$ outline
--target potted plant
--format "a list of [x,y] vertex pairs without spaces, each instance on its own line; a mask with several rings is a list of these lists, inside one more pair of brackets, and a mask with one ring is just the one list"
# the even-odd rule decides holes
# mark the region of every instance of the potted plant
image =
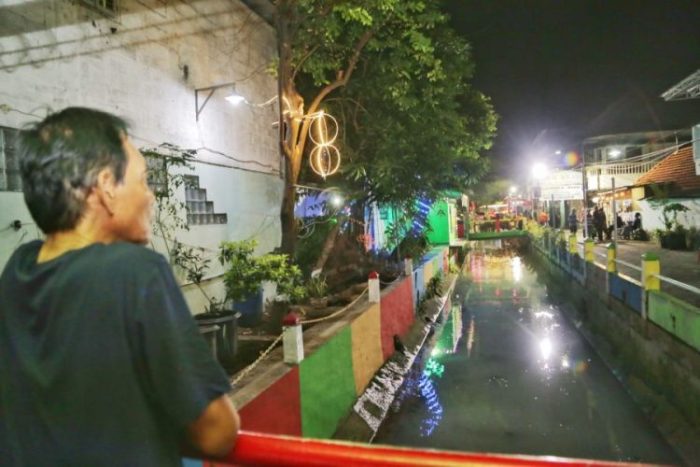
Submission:
[[223,366],[227,366],[232,362],[237,350],[238,341],[237,318],[241,315],[225,304],[227,300],[221,300],[209,295],[201,285],[211,260],[204,257],[204,249],[186,246],[176,240],[170,255],[174,265],[184,271],[186,279],[195,285],[205,298],[207,302],[205,312],[193,315],[202,333],[212,335],[210,344],[216,351],[217,358]]
[[244,326],[255,326],[259,324],[262,318],[262,283],[266,281],[277,283],[277,293],[284,296],[288,301],[297,301],[304,297],[306,293],[301,281],[301,270],[295,265],[290,263],[287,255],[271,253],[256,257],[253,252],[258,243],[254,240],[237,241],[222,242],[219,251],[219,261],[226,269],[224,276],[224,283],[226,291],[226,299],[234,301],[234,309],[242,313],[240,324]]

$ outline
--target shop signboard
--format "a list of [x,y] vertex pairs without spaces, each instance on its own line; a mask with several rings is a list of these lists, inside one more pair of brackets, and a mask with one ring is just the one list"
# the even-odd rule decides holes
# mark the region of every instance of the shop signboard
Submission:
[[540,182],[541,190],[540,199],[545,200],[561,201],[570,200],[583,200],[582,176],[581,172],[572,170],[560,170],[551,173]]

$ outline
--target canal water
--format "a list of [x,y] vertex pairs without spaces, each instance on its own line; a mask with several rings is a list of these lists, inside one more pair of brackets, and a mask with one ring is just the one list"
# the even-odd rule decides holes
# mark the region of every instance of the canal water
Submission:
[[458,279],[453,297],[454,302],[461,303],[449,317],[432,347],[409,377],[373,443],[465,451],[531,455],[550,455],[601,460],[680,464],[680,460],[638,408],[600,358],[562,313],[563,306],[548,295],[547,286],[530,266],[526,256],[481,242],[482,251],[470,253],[464,275]]

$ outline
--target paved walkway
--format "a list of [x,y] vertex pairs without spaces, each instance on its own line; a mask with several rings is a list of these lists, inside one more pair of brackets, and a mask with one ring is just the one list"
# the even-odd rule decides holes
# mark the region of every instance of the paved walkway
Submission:
[[[641,255],[646,252],[652,252],[658,255],[661,265],[661,275],[666,276],[689,285],[700,288],[700,260],[698,252],[688,251],[678,251],[662,249],[654,242],[627,241],[623,240],[618,242],[617,255],[618,259],[641,267]],[[700,295],[691,292],[662,281],[661,287],[662,291],[700,307]],[[640,281],[641,272],[620,264],[619,272]],[[596,244],[595,251],[600,254],[606,254],[607,244]],[[605,259],[596,254],[596,262],[605,264]]]

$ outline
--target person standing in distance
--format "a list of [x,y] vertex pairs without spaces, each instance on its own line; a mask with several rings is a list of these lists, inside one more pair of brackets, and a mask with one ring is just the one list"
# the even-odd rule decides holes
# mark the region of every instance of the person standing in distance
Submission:
[[145,159],[128,139],[126,122],[110,114],[86,108],[69,108],[51,115],[20,134],[19,145],[24,198],[31,215],[46,237],[20,246],[10,258],[0,278],[0,464],[11,466],[180,466],[182,453],[214,457],[226,455],[233,447],[241,421],[228,397],[229,381],[200,335],[166,259],[143,245],[149,240],[151,211],[154,198],[148,185]]

